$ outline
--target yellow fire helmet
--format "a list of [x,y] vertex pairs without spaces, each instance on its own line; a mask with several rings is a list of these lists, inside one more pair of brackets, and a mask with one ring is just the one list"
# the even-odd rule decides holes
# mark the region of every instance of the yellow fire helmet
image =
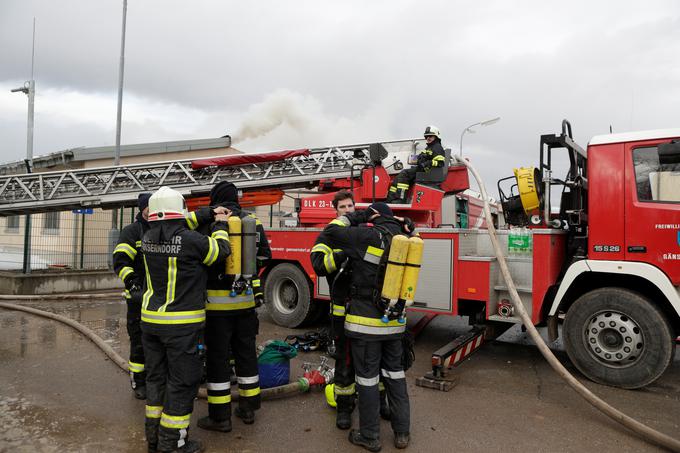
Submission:
[[329,406],[335,408],[337,405],[335,398],[334,384],[329,384],[325,386],[325,394],[326,400]]

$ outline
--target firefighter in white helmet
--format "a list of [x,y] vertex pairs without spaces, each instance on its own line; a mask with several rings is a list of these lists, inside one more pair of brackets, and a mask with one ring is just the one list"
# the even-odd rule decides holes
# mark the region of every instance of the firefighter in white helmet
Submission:
[[386,200],[387,203],[406,203],[407,192],[415,180],[417,172],[428,172],[431,168],[445,166],[445,152],[441,142],[441,135],[439,129],[435,126],[431,125],[426,127],[424,133],[424,137],[427,143],[426,149],[419,154],[416,165],[401,171],[395,179],[389,190],[388,196]]
[[144,234],[141,245],[146,272],[143,288],[141,317],[142,339],[146,362],[146,380],[147,392],[145,428],[149,451],[190,453],[202,451],[201,442],[187,439],[190,418],[202,373],[202,363],[198,350],[205,319],[205,296],[207,280],[207,266],[224,264],[230,252],[227,230],[228,214],[216,214],[210,237],[187,229],[185,218],[185,201],[180,193],[168,187],[162,187],[149,199],[149,215],[150,229]]

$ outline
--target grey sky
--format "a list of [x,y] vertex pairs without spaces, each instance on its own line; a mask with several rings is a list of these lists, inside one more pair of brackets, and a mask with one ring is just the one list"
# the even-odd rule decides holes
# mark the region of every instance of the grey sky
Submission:
[[[503,121],[465,137],[464,147],[492,183],[518,166],[537,164],[539,134],[557,132],[563,117],[571,120],[577,141],[585,145],[592,135],[616,131],[679,127],[680,94],[680,1],[483,1],[288,1],[229,2],[223,1],[129,0],[122,143],[135,143],[237,134],[245,123],[262,122],[281,125],[265,136],[240,142],[237,147],[251,151],[358,142],[419,136],[428,123],[441,128],[445,144],[457,150],[460,133],[469,124],[501,115]],[[32,17],[37,19],[35,155],[76,147],[109,145],[115,142],[115,115],[122,0],[1,0],[0,15],[0,162],[24,158],[26,134],[26,96],[8,92],[29,78]]]

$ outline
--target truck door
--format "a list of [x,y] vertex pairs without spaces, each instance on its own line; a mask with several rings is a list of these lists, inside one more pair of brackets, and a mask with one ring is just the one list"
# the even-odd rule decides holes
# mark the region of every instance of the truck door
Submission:
[[655,140],[646,142],[630,143],[625,145],[626,161],[625,253],[626,261],[635,261],[646,262],[659,268],[668,276],[675,286],[680,284],[680,140]]

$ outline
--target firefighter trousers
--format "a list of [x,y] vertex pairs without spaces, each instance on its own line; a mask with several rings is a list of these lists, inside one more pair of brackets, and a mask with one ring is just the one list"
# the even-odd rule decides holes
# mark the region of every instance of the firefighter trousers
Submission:
[[382,375],[391,412],[391,425],[394,432],[408,433],[410,429],[410,408],[406,382],[402,362],[402,339],[378,340],[370,340],[351,338],[352,357],[354,362],[356,385],[359,401],[360,432],[365,437],[371,439],[378,439],[380,434],[379,419],[380,405],[379,382]]
[[146,378],[147,392],[145,430],[148,444],[157,443],[159,451],[170,451],[181,447],[187,442],[190,419],[202,372],[202,363],[197,350],[201,335],[200,329],[189,333],[173,334],[154,334],[143,331],[142,338],[146,360]]
[[[354,411],[356,397],[355,374],[351,352],[351,340],[345,336],[344,332],[335,338],[336,344],[336,353],[335,358],[334,381],[335,398],[337,405],[337,413],[344,412],[350,413]],[[386,404],[386,393],[382,375],[381,375],[379,384],[380,398],[381,404]]]
[[345,336],[343,331],[336,339],[336,354],[334,378],[335,397],[337,405],[337,412],[351,413],[354,409],[355,393],[355,373],[351,357],[350,340]]
[[398,200],[405,203],[408,189],[412,185],[416,178],[416,174],[419,170],[419,167],[415,166],[402,170],[397,176],[389,189],[388,198],[387,196],[386,203],[391,203]]
[[231,417],[230,359],[234,358],[239,397],[239,406],[245,409],[256,410],[260,408],[260,393],[256,346],[256,336],[259,330],[259,323],[256,310],[248,310],[241,314],[233,315],[209,315],[206,323],[205,340],[207,351],[207,376],[208,412],[211,419],[215,421],[223,421]]
[[[127,330],[130,342],[130,348],[128,368],[130,374],[132,389],[145,385],[145,365],[144,350],[142,342],[141,319],[141,291],[136,294],[133,294],[131,299],[126,299],[127,305]],[[134,297],[139,295],[139,301]]]

